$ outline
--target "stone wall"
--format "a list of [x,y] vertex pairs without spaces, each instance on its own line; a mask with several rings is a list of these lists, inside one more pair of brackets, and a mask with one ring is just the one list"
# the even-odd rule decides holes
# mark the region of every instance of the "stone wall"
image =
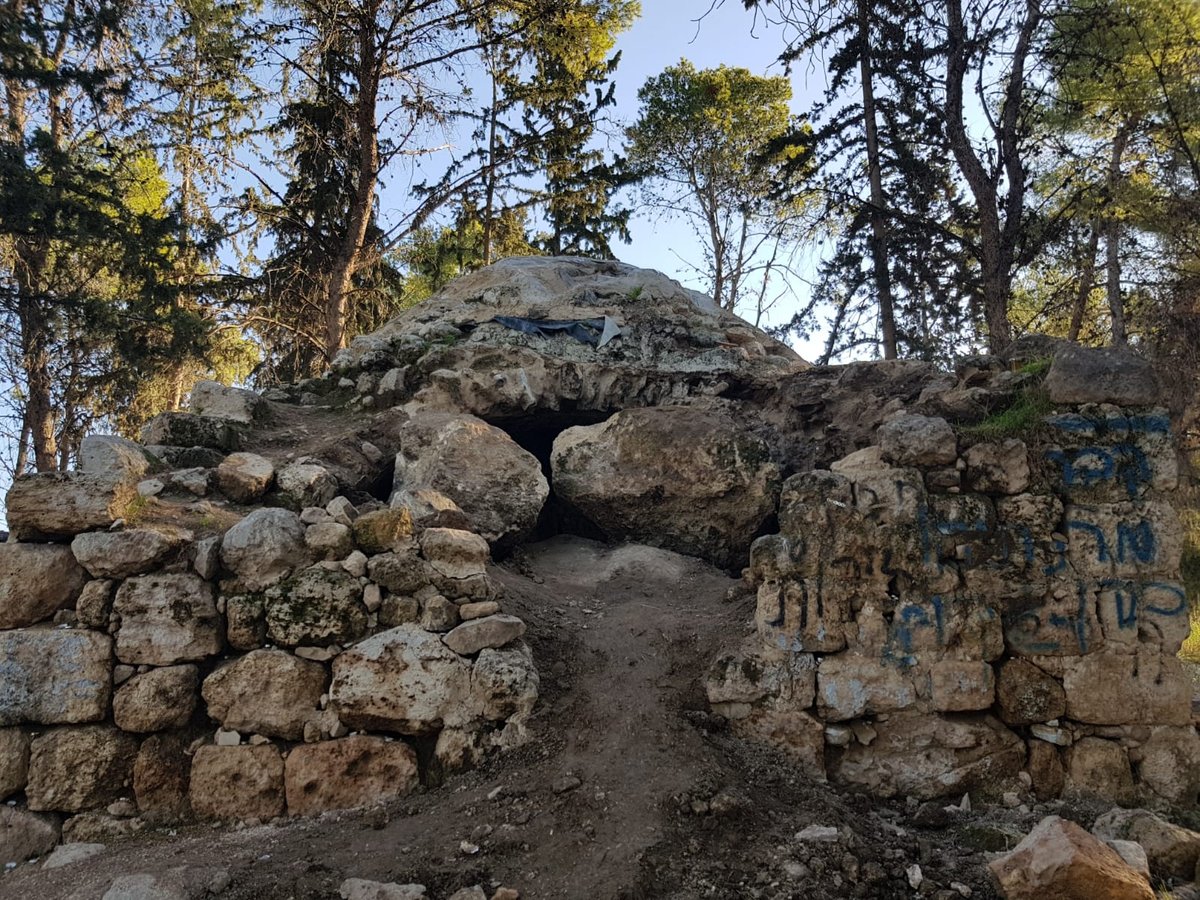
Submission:
[[[280,467],[252,452],[230,452],[223,434],[246,432],[228,403],[257,401],[216,385],[202,385],[192,404],[215,415],[173,413],[147,428],[154,450],[112,437],[87,439],[81,471],[18,478],[8,499],[11,540],[0,545],[0,796],[24,801],[3,809],[0,844],[5,860],[43,852],[56,840],[101,840],[155,823],[263,820],[387,802],[478,760],[490,748],[520,745],[538,694],[538,678],[520,619],[503,613],[499,588],[485,572],[491,551],[454,502],[431,489],[398,490],[391,506],[358,495],[360,510],[323,465],[301,459]],[[219,465],[176,470],[162,460],[185,451],[214,453]],[[541,476],[531,458],[533,490]]]
[[[1053,410],[1024,422],[1019,433],[987,438],[988,428],[952,428],[944,418],[897,411],[876,431],[875,442],[821,469],[795,474],[783,483],[777,533],[756,540],[748,574],[757,592],[756,632],[743,649],[720,659],[709,674],[708,698],[738,733],[782,747],[813,775],[883,794],[927,798],[981,789],[999,791],[1023,779],[1041,798],[1089,794],[1124,803],[1195,804],[1200,786],[1200,751],[1192,719],[1192,687],[1175,656],[1189,629],[1188,601],[1179,578],[1182,530],[1170,499],[1179,482],[1168,414],[1162,409],[1089,400],[1153,401],[1152,389],[1130,391],[1129,382],[1106,384],[1089,366],[1060,353],[1043,387]],[[1131,380],[1146,384],[1146,368],[1137,366]]]

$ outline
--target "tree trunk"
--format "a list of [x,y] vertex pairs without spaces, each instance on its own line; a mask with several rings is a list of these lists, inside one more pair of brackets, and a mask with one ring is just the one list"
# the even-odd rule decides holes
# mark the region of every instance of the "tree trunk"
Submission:
[[1106,274],[1106,296],[1111,318],[1112,346],[1121,347],[1127,344],[1125,313],[1121,288],[1120,240],[1121,224],[1116,207],[1116,195],[1122,181],[1121,169],[1123,157],[1133,126],[1133,122],[1124,122],[1114,136],[1107,178],[1108,212],[1105,224]]
[[485,175],[485,201],[482,226],[482,262],[485,267],[492,263],[492,249],[494,230],[494,211],[497,175],[496,170],[496,157],[498,105],[498,86],[494,71],[491,75],[491,104],[489,112],[489,123],[487,169]]
[[862,99],[871,205],[871,234],[870,245],[880,321],[884,359],[897,359],[897,341],[888,258],[887,227],[884,216],[884,200],[875,106],[872,63],[870,53],[870,11],[868,0],[857,0],[857,19]]
[[1096,255],[1101,231],[1101,220],[1097,214],[1092,220],[1088,242],[1081,263],[1081,270],[1067,338],[1072,341],[1078,341],[1088,299],[1095,284]]
[[358,92],[354,106],[355,121],[359,143],[358,171],[345,234],[329,273],[326,300],[326,357],[329,362],[345,344],[349,297],[353,277],[362,257],[363,247],[372,212],[379,171],[379,157],[377,107],[380,72],[379,49],[375,39],[374,29],[377,4],[368,4],[358,25]]

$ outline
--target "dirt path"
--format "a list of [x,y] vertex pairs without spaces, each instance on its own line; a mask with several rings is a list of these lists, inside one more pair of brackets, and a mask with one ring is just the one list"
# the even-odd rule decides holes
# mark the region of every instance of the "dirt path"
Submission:
[[[931,896],[954,881],[971,887],[973,897],[990,897],[977,850],[961,848],[957,835],[942,830],[920,838],[902,823],[907,808],[838,794],[772,754],[744,747],[704,713],[701,677],[722,643],[735,643],[749,625],[750,603],[725,601],[733,580],[696,560],[640,546],[609,548],[579,538],[561,537],[532,547],[495,573],[505,586],[507,608],[526,619],[543,683],[531,744],[436,788],[423,790],[396,807],[239,830],[194,827],[171,835],[155,832],[113,845],[95,859],[47,872],[28,865],[0,879],[0,897],[43,900],[101,898],[115,876],[189,866],[228,870],[230,884],[219,896],[239,900],[331,898],[347,876],[426,885],[433,900],[473,884],[516,887],[524,898],[913,897],[906,869],[919,862]],[[840,826],[838,841],[814,846],[795,841],[795,833],[810,824]]]

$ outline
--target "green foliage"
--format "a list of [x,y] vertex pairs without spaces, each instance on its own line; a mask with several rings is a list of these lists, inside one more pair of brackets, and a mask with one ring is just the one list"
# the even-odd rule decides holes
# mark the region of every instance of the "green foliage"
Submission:
[[1053,411],[1053,406],[1045,389],[1039,385],[1023,389],[1008,407],[990,415],[981,422],[963,428],[964,433],[983,440],[1000,440],[1013,437],[1022,437],[1027,438],[1039,431],[1043,427],[1045,417]]

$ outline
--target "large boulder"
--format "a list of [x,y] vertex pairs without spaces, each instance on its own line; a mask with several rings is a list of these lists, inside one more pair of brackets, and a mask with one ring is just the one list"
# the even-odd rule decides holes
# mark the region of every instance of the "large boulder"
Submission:
[[17,727],[0,728],[0,802],[25,788],[27,782],[30,738],[26,732]]
[[1154,893],[1144,876],[1124,861],[1118,853],[1074,823],[1055,816],[1049,816],[1041,821],[1012,851],[990,862],[989,867],[1005,900],[1154,900]]
[[192,388],[189,405],[191,412],[201,416],[210,417],[244,424],[248,424],[263,417],[267,411],[267,402],[255,392],[226,386],[214,381],[203,380],[196,383]]
[[0,726],[25,722],[45,724],[71,724],[102,720],[107,714],[112,682],[112,639],[107,635],[81,630],[36,629],[0,632]]
[[257,454],[246,452],[237,452],[229,455],[221,462],[216,471],[217,486],[225,496],[237,503],[253,503],[260,499],[266,492],[274,480],[275,470],[271,461]]
[[113,435],[87,435],[81,442],[79,454],[79,471],[91,474],[122,476],[128,480],[138,480],[151,468],[152,458],[142,446],[128,439]]
[[58,843],[60,830],[55,817],[35,813],[16,807],[0,805],[0,863],[17,863],[33,857],[40,857],[50,852]]
[[7,497],[7,521],[16,540],[68,539],[86,531],[107,529],[118,519],[124,516],[138,495],[135,481],[124,475],[48,472],[22,476],[15,479]]
[[94,725],[54,729],[33,740],[31,746],[27,792],[28,808],[39,811],[78,812],[105,805],[123,795],[132,782],[132,770],[138,747],[137,738],[109,726]]
[[221,559],[226,568],[233,572],[246,590],[257,591],[267,587],[308,563],[308,552],[305,543],[305,529],[296,512],[275,508],[255,509],[225,534],[221,546]]
[[197,700],[198,671],[194,664],[154,668],[127,681],[116,691],[113,701],[113,715],[115,724],[124,731],[144,733],[182,727],[188,723],[195,708]]
[[328,680],[324,667],[318,663],[301,659],[287,652],[275,650],[256,650],[214,671],[205,679],[202,691],[209,715],[228,729],[290,740],[302,740],[305,724],[317,718],[320,700]]
[[80,567],[69,549],[61,545],[0,543],[0,630],[24,627],[53,617],[58,610],[71,606],[77,600],[86,580],[86,572]]
[[722,413],[685,407],[623,410],[602,424],[569,428],[555,439],[551,458],[555,495],[582,515],[610,540],[631,540],[703,557],[723,566],[740,565],[748,556],[750,544],[774,512],[779,490],[779,471],[765,442]]
[[126,664],[168,666],[183,662],[197,662],[217,653],[223,648],[223,627],[215,603],[212,585],[193,574],[178,573],[140,576],[123,581],[114,599],[113,613],[121,618],[116,640],[116,657]]
[[416,735],[429,734],[445,727],[465,724],[475,718],[471,694],[471,665],[443,643],[440,636],[411,625],[404,625],[370,636],[334,659],[330,700],[343,723],[350,727]]
[[164,412],[155,416],[143,427],[141,438],[142,444],[189,448],[198,447],[222,451],[232,451],[238,449],[240,434],[232,424],[225,420],[183,412]]
[[1058,404],[1110,403],[1126,406],[1151,406],[1159,401],[1160,387],[1151,362],[1126,349],[1086,347],[1064,342],[1055,353],[1045,383],[1051,402]]
[[368,628],[368,612],[362,600],[363,590],[359,580],[340,568],[327,568],[319,565],[304,569],[270,588],[266,594],[265,607],[267,635],[271,640],[285,646],[320,645],[349,642],[363,636]]
[[494,546],[507,546],[531,534],[549,494],[549,487],[537,459],[519,446],[503,431],[472,416],[421,412],[402,427],[399,434],[400,450],[396,457],[395,492],[429,488],[450,498],[471,521],[476,531]]
[[270,744],[255,746],[201,746],[194,754],[190,773],[189,798],[192,809],[199,818],[226,821],[249,819],[267,820],[283,814],[285,806],[284,783],[284,764],[278,748]]
[[1092,833],[1106,841],[1119,840],[1134,841],[1144,849],[1152,871],[1157,877],[1191,881],[1200,860],[1200,834],[1172,823],[1147,810],[1115,808],[1095,821]]

